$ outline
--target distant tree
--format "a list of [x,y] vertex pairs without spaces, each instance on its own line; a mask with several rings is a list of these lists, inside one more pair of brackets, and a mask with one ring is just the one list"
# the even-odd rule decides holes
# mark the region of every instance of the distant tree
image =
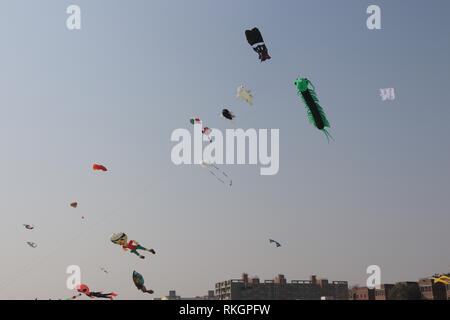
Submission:
[[422,297],[419,286],[417,285],[408,284],[402,283],[397,283],[390,291],[388,297],[389,300],[420,300]]

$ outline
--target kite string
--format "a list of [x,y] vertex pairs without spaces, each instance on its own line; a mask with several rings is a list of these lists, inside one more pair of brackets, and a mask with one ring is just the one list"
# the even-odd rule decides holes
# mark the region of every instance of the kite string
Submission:
[[230,187],[232,185],[232,181],[229,177],[227,173],[224,171],[220,170],[220,168],[213,164],[203,164],[206,169],[213,175],[215,176],[217,180],[224,184],[226,183],[220,178],[217,175],[212,169],[210,169],[211,167],[215,169],[218,172],[216,173],[220,173],[225,177],[226,177],[229,182]]

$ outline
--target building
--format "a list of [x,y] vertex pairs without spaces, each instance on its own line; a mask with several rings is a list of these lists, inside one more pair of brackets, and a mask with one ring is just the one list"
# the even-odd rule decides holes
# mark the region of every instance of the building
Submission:
[[420,279],[418,283],[423,299],[428,300],[447,300],[447,298],[448,290],[446,285],[440,282],[434,282],[434,279],[426,278],[422,279]]
[[330,283],[327,279],[317,279],[316,276],[311,276],[311,280],[313,284],[317,284],[321,290],[321,297],[328,300],[348,300],[349,296],[348,295],[348,283],[345,281],[334,281]]
[[169,295],[161,297],[162,298],[156,298],[153,300],[217,300],[217,299],[214,295],[214,290],[209,290],[207,295],[203,296],[198,296],[190,298],[185,298],[178,296],[177,295],[175,290],[171,290],[170,292],[169,290]]
[[[405,281],[403,282],[397,282],[396,285],[403,285],[407,287],[412,291],[419,291],[420,293],[420,288],[418,282],[410,281]],[[419,297],[416,299],[420,300],[421,298]],[[414,300],[416,300],[415,298]]]
[[450,284],[448,284],[447,286],[446,284],[447,294],[447,300],[450,300]]
[[281,274],[276,277],[272,280],[266,280],[262,283],[258,277],[249,278],[248,274],[244,273],[241,279],[233,279],[216,283],[215,288],[215,296],[220,300],[320,300],[323,296],[327,299],[333,299],[348,300],[348,283],[345,281],[336,281],[330,282],[325,279],[320,280],[315,276],[311,276],[311,280],[294,280],[287,282],[286,278]]
[[390,291],[394,286],[394,284],[383,284],[379,287],[381,288],[375,288],[375,300],[389,300],[389,295]]
[[155,300],[181,300],[181,297],[176,295],[176,291],[175,290],[171,290],[170,292],[169,290],[169,295],[161,297],[162,298],[155,298]]
[[353,287],[350,291],[350,299],[353,300],[375,300],[375,289],[373,289],[366,287]]

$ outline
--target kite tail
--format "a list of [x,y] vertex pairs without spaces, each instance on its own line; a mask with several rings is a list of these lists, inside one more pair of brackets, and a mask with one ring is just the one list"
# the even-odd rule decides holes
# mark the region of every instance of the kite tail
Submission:
[[330,137],[331,139],[331,140],[335,141],[331,134],[330,134],[325,128],[320,131],[323,131],[327,139],[328,143],[330,142]]

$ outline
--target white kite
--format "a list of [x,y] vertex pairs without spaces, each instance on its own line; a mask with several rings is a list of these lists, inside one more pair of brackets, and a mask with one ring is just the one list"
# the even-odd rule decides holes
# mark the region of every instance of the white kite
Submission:
[[238,99],[240,99],[246,102],[251,106],[253,105],[253,95],[252,95],[250,90],[247,89],[242,85],[237,88],[237,92],[236,97]]

